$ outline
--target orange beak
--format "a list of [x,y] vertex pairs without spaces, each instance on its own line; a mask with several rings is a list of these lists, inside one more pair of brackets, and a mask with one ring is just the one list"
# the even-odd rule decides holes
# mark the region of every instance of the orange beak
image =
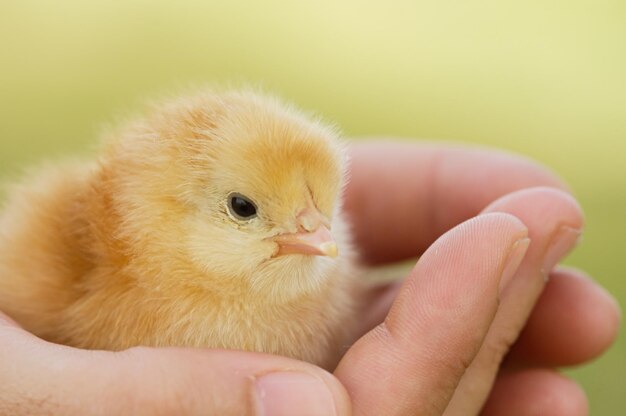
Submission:
[[272,239],[278,244],[279,249],[275,256],[290,254],[298,254],[334,257],[338,256],[338,251],[336,243],[330,231],[328,222],[318,210],[307,208],[298,215],[299,231],[295,233],[287,234],[280,234]]

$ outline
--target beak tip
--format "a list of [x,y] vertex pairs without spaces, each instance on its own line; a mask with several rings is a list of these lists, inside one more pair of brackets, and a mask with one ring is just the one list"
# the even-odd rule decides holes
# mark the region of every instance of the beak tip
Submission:
[[334,242],[327,242],[320,245],[320,249],[325,255],[329,257],[334,258],[338,256],[338,251],[337,244]]

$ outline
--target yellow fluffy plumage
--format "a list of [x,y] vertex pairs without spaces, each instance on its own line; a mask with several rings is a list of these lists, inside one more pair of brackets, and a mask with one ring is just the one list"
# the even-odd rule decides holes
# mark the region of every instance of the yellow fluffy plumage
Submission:
[[[13,189],[0,220],[0,308],[37,335],[52,341],[82,348],[117,350],[139,345],[156,346],[198,346],[268,352],[294,357],[330,368],[336,363],[347,337],[355,306],[353,301],[357,284],[347,229],[341,215],[340,197],[344,173],[344,154],[334,131],[276,100],[249,92],[204,92],[155,106],[143,119],[132,122],[107,139],[97,162],[49,167]],[[331,229],[341,254],[334,258],[334,243],[326,230]]]

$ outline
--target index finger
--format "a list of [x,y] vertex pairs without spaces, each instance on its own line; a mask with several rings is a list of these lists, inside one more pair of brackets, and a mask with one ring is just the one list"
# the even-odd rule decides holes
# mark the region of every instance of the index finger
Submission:
[[453,394],[457,384],[478,351],[497,311],[499,287],[512,276],[523,257],[528,244],[528,229],[516,218],[508,214],[499,213],[477,216],[443,235],[419,260],[402,287],[385,321],[356,342],[342,359],[335,373],[347,389],[353,401],[354,415],[402,415],[406,414],[441,415]]
[[373,264],[397,261],[420,255],[442,234],[456,225],[476,215],[489,204],[504,195],[520,189],[538,186],[547,186],[566,189],[566,185],[547,169],[525,158],[499,151],[460,145],[429,142],[408,142],[368,141],[353,143],[351,148],[350,179],[346,189],[344,204],[354,230],[355,241],[365,261]]

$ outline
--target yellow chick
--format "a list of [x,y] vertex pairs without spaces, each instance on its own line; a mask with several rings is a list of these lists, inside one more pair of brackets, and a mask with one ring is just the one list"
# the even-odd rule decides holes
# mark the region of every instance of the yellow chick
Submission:
[[145,118],[131,123],[107,140],[97,162],[48,168],[13,189],[0,221],[0,309],[38,336],[51,341],[82,348],[117,350],[135,346],[191,346],[249,350],[284,355],[332,368],[342,353],[354,317],[357,282],[348,230],[341,216],[340,196],[344,180],[345,154],[333,130],[274,99],[247,92],[205,92],[154,107]]

